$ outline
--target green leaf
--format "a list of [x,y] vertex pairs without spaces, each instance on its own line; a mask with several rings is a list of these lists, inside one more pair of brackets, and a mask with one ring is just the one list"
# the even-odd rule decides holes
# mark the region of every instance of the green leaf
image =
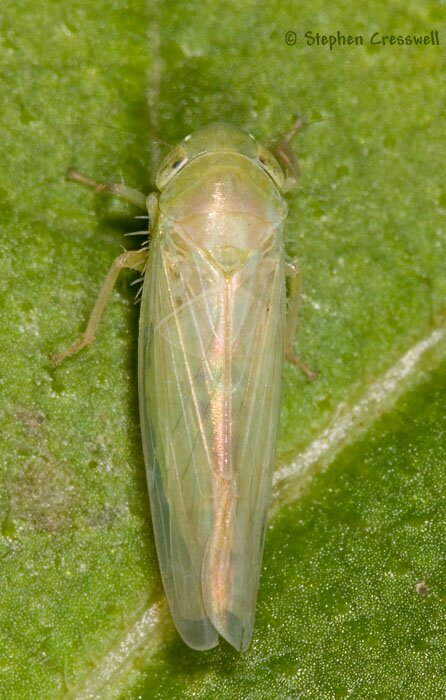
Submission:
[[[6,698],[226,698],[329,700],[341,698],[439,698],[446,693],[445,486],[445,234],[443,46],[369,45],[370,35],[425,35],[444,26],[445,10],[439,3],[365,4],[210,2],[70,2],[4,0],[0,30],[0,73],[4,98],[0,124],[4,156],[0,176],[2,274],[0,278],[1,329],[0,562],[0,696]],[[305,284],[297,340],[300,355],[319,375],[310,385],[293,366],[286,369],[277,473],[252,647],[242,656],[223,643],[208,653],[192,652],[178,639],[167,609],[157,567],[140,444],[136,389],[137,315],[131,273],[123,273],[92,347],[53,370],[47,356],[71,343],[82,331],[104,275],[135,225],[133,209],[63,180],[71,166],[100,180],[120,181],[149,193],[157,160],[167,147],[204,122],[228,120],[246,128],[264,142],[289,129],[296,112],[309,124],[294,139],[302,170],[301,189],[289,196],[290,213],[285,231],[289,255],[298,257]],[[363,35],[364,45],[307,46],[304,33],[337,34]],[[284,41],[290,30],[296,33],[295,46]]]

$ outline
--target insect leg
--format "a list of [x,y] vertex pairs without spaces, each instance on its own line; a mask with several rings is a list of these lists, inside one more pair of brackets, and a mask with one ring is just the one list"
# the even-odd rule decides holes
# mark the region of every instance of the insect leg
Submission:
[[294,353],[292,346],[293,337],[297,326],[300,296],[301,276],[297,263],[294,261],[286,264],[286,274],[290,281],[290,293],[288,303],[288,311],[286,320],[285,341],[285,357],[290,362],[301,369],[309,380],[313,380],[317,375]]
[[89,319],[86,331],[79,340],[65,350],[55,354],[50,357],[51,361],[54,366],[60,365],[63,360],[79,351],[92,343],[105,307],[108,301],[121,269],[128,268],[143,271],[147,260],[148,250],[141,250],[139,251],[128,251],[118,256],[113,262],[107,276],[104,281]]
[[115,184],[101,183],[74,170],[69,170],[66,175],[66,179],[83,184],[94,189],[98,192],[104,191],[109,192],[117,197],[137,206],[142,209],[146,209],[146,199],[145,195],[135,189],[122,184]]
[[282,191],[287,192],[297,187],[300,176],[300,169],[297,157],[292,148],[290,143],[297,131],[305,125],[304,119],[298,115],[291,129],[284,134],[272,148],[274,154],[284,169],[286,176],[285,184]]

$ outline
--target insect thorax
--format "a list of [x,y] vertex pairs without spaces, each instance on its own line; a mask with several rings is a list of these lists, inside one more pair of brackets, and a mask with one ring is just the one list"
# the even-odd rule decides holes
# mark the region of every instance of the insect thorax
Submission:
[[212,153],[201,156],[192,162],[170,182],[160,197],[160,212],[170,221],[178,246],[195,247],[204,251],[227,273],[243,264],[252,252],[269,248],[281,227],[286,211],[286,204],[269,176],[252,161],[241,154],[224,152],[217,155]]

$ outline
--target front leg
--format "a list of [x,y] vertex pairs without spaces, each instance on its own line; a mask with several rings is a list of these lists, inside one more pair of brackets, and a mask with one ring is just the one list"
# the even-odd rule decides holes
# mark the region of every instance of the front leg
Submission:
[[50,356],[51,361],[54,366],[58,366],[68,357],[78,352],[92,343],[104,310],[120,272],[124,268],[130,268],[143,272],[145,268],[148,254],[148,250],[141,250],[139,251],[128,251],[120,255],[114,260],[107,276],[104,281],[89,319],[86,331],[79,340],[65,350]]
[[101,183],[72,169],[66,173],[66,179],[75,182],[77,182],[93,189],[97,192],[108,192],[117,197],[142,209],[146,209],[146,197],[140,191],[120,183]]
[[290,281],[290,292],[288,302],[288,311],[286,320],[285,343],[285,357],[290,362],[301,369],[309,380],[315,379],[316,375],[293,351],[292,343],[294,334],[297,326],[300,296],[301,277],[297,262],[294,261],[286,264],[286,274]]
[[297,116],[291,129],[283,135],[272,147],[272,151],[283,168],[285,173],[285,182],[282,191],[287,192],[298,187],[300,175],[300,171],[298,159],[291,146],[291,140],[298,131],[305,126],[304,118]]

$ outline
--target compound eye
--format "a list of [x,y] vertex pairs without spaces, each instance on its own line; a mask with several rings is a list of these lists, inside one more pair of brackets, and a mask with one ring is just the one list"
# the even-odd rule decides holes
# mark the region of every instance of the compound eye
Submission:
[[278,188],[281,189],[284,183],[284,174],[276,158],[263,146],[259,143],[257,154],[257,158],[261,166],[273,180]]
[[162,190],[174,175],[176,175],[187,162],[187,151],[183,146],[178,145],[167,155],[158,168],[156,176],[156,185],[159,190]]

